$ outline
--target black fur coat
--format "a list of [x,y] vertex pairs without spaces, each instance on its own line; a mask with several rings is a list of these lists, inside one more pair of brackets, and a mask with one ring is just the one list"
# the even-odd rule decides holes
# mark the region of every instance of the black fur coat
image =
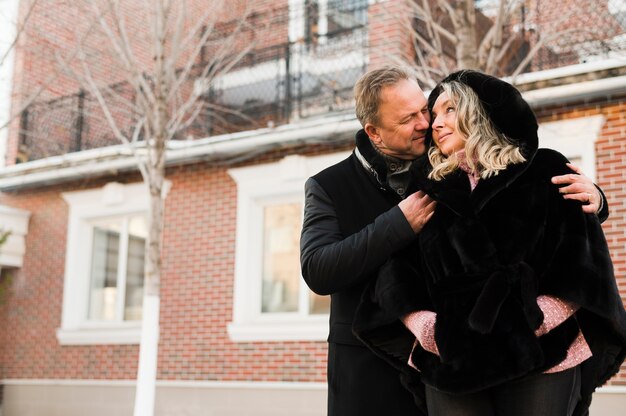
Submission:
[[[593,390],[618,371],[626,353],[626,314],[616,284],[606,241],[597,216],[583,213],[579,202],[564,199],[550,180],[553,176],[570,172],[564,156],[552,150],[537,150],[536,143],[525,143],[524,152],[529,162],[509,166],[497,176],[481,180],[472,192],[466,173],[458,171],[438,182],[425,179],[430,166],[425,158],[415,164],[419,187],[438,201],[435,213],[419,234],[416,242],[382,267],[377,278],[365,293],[357,312],[353,329],[356,335],[375,352],[400,370],[407,386],[418,396],[422,394],[422,382],[447,392],[460,393],[476,391],[529,374],[542,372],[563,360],[580,327],[594,356],[582,364],[582,397],[575,414],[586,414]],[[431,310],[437,313],[435,337],[441,356],[436,356],[417,345],[411,357],[420,373],[406,365],[415,339],[398,318],[417,310]],[[578,304],[581,308],[568,320],[544,336],[536,337],[534,331],[544,319],[535,299],[544,293]]]

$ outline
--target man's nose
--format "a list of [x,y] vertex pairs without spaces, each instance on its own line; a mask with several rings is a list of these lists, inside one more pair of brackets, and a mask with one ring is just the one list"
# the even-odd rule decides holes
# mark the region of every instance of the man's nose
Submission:
[[419,114],[417,117],[415,125],[415,130],[419,131],[428,129],[428,128],[430,124],[429,116],[423,114]]

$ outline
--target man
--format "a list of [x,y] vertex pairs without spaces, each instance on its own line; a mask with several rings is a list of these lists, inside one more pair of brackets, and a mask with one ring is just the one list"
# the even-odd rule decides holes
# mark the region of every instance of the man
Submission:
[[[420,191],[407,195],[411,180],[409,169],[411,162],[426,152],[425,140],[430,121],[426,98],[410,70],[397,67],[386,67],[369,71],[355,85],[356,114],[363,127],[356,135],[356,149],[348,158],[310,178],[305,185],[305,208],[301,244],[301,261],[303,277],[313,291],[322,295],[331,294],[331,301],[328,368],[328,416],[372,415],[415,416],[420,414],[411,394],[401,385],[397,371],[377,357],[352,334],[353,316],[368,282],[374,278],[379,267],[396,252],[409,244],[433,214],[435,202]],[[595,212],[603,205],[601,214],[606,217],[607,210],[600,193],[586,176],[573,174],[555,178],[554,183],[569,184],[561,189],[568,197],[586,202],[585,212]]]

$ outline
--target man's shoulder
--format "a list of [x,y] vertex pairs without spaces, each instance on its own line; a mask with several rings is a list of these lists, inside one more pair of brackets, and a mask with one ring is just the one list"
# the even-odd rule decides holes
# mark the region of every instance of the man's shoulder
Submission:
[[355,157],[354,153],[351,153],[348,157],[341,161],[322,170],[316,174],[311,177],[317,181],[317,182],[331,180],[341,180],[349,171],[353,169]]

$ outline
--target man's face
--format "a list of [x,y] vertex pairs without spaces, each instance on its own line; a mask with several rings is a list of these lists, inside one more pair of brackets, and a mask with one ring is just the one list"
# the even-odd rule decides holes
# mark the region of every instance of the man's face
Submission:
[[413,160],[426,153],[425,138],[430,122],[430,116],[427,106],[427,99],[415,80],[402,80],[396,84],[384,87],[381,91],[381,97],[378,112],[378,121],[375,125],[367,122],[364,129],[372,141],[380,151],[390,156],[406,160]]

